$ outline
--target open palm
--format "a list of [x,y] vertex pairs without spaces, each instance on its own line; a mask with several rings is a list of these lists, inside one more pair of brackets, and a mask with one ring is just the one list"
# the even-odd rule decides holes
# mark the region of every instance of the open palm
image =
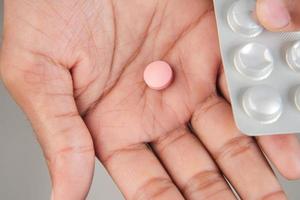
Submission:
[[[92,177],[95,154],[105,166],[120,188],[126,198],[135,200],[150,199],[236,199],[224,177],[230,182],[243,199],[284,199],[286,198],[255,140],[240,133],[235,126],[232,115],[222,71],[212,1],[208,0],[129,0],[41,1],[37,3],[31,0],[23,1],[18,0],[6,4],[7,13],[14,12],[6,15],[4,39],[2,51],[2,77],[15,98],[25,111],[32,122],[46,156],[53,181],[53,196],[54,200],[65,199],[85,199]],[[287,170],[288,163],[287,153],[293,153],[298,144],[294,135],[259,138],[258,142],[269,157],[287,178],[299,176],[293,166]],[[173,67],[175,77],[171,86],[163,91],[154,91],[147,87],[143,80],[143,72],[146,65],[157,60],[164,60]]]

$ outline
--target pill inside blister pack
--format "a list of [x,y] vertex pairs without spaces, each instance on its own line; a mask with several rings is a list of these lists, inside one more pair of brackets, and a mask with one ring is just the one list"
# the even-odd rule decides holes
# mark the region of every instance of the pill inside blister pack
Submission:
[[300,32],[288,33],[275,33],[265,30],[259,23],[255,16],[256,0],[214,0],[223,65],[225,72],[235,119],[237,125],[243,133],[250,135],[262,135],[273,134],[296,133],[300,132]]

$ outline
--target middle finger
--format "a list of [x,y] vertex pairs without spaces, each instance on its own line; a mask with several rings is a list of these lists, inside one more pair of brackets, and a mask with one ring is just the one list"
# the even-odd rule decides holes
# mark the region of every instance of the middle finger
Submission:
[[211,199],[214,200],[218,199],[222,200],[225,199],[227,200],[236,199],[220,171],[218,169],[205,149],[196,137],[188,131],[186,127],[182,127],[167,134],[152,144],[154,150],[177,185],[184,195],[186,199],[193,200],[199,200],[203,199],[207,200]]

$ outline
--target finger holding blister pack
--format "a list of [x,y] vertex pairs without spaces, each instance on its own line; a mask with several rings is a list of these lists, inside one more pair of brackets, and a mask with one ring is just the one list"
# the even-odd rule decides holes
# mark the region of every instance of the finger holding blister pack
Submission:
[[230,95],[235,120],[237,125],[242,132],[248,135],[264,135],[273,134],[296,133],[300,132],[300,32],[286,33],[274,33],[266,30],[260,25],[255,16],[256,4],[256,0],[214,0],[220,43],[222,58]]

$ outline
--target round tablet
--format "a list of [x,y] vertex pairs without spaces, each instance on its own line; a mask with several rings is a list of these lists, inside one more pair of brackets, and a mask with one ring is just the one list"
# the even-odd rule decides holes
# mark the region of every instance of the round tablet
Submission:
[[300,72],[300,41],[297,42],[289,48],[288,48],[286,56],[287,60],[287,62],[292,69],[296,71]]
[[146,68],[144,72],[144,80],[145,82],[148,86],[149,87],[155,90],[162,90],[168,87],[170,84],[173,78],[173,73],[172,69],[169,64],[163,61],[156,61],[151,63],[146,67]]
[[278,120],[282,113],[282,99],[278,91],[271,87],[263,85],[259,85],[261,86],[256,86],[249,89],[244,93],[242,101],[245,112],[251,117],[260,122],[263,123],[267,124],[272,123]]
[[255,18],[253,13],[255,13],[256,5],[256,0],[238,0],[233,3],[228,12],[227,17],[228,23],[231,28],[233,31],[244,35],[248,37],[253,37],[257,36],[261,33],[262,33],[264,29],[263,28],[258,22]]
[[274,60],[272,55],[269,49],[263,45],[262,45],[258,43],[250,43],[237,50],[234,57],[234,64],[237,70],[238,71],[242,74],[254,80],[259,80],[266,79],[272,72],[274,68]]

